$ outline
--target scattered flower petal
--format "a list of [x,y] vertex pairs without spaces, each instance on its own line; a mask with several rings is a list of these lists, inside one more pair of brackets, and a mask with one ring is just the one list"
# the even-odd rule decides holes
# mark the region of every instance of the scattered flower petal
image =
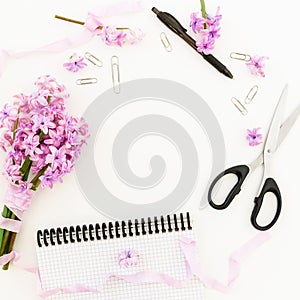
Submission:
[[265,77],[265,73],[264,73],[263,69],[265,66],[265,61],[269,58],[265,56],[260,56],[256,55],[252,57],[251,57],[250,61],[246,63],[251,72],[251,74],[256,75],[263,77]]
[[247,129],[247,134],[246,138],[249,143],[249,146],[256,146],[262,143],[262,138],[263,138],[262,134],[261,134],[257,132],[261,129],[259,128],[255,128],[252,130]]
[[70,57],[68,62],[63,64],[63,65],[68,71],[73,72],[77,72],[81,69],[82,69],[88,65],[84,62],[84,58],[80,56],[79,56],[75,53]]

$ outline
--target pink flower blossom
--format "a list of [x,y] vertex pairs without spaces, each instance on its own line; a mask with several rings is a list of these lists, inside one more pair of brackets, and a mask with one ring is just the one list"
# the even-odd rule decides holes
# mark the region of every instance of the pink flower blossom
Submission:
[[39,141],[39,136],[34,133],[30,133],[27,137],[23,142],[23,147],[25,151],[25,156],[30,155],[30,156],[34,154],[36,149],[40,142]]
[[62,126],[58,126],[55,130],[50,129],[48,133],[48,137],[44,140],[44,143],[47,145],[52,145],[57,148],[61,145],[65,138],[64,137],[64,129]]
[[128,29],[127,32],[126,37],[128,42],[133,45],[139,42],[143,39],[145,35],[143,31],[139,28],[135,28],[133,29]]
[[5,174],[11,182],[16,182],[20,180],[21,179],[20,166],[20,165],[13,164],[11,159],[8,159],[5,164]]
[[198,12],[195,12],[191,14],[190,19],[190,26],[194,32],[194,33],[198,33],[204,30],[204,25],[206,22],[206,20],[200,17]]
[[263,77],[265,77],[265,73],[264,73],[263,69],[265,66],[265,61],[270,58],[264,56],[260,56],[256,55],[252,57],[251,57],[249,62],[246,63],[251,72],[251,74],[256,75]]
[[2,152],[7,152],[6,146],[7,147],[5,140],[4,140],[0,138],[0,150],[4,151]]
[[211,51],[214,47],[214,41],[213,39],[209,39],[204,37],[200,41],[196,42],[197,50],[198,52],[202,52],[207,55],[210,54]]
[[262,143],[262,138],[263,138],[262,134],[261,134],[257,132],[261,129],[259,128],[255,128],[252,130],[247,129],[247,134],[246,138],[249,143],[249,146],[256,146]]
[[4,126],[9,123],[4,123],[6,122],[13,121],[14,123],[17,118],[17,112],[18,110],[14,107],[12,107],[7,104],[5,104],[3,108],[0,112],[0,128],[4,127]]
[[104,26],[99,35],[101,36],[104,42],[108,45],[117,45],[121,47],[126,41],[126,33],[122,30],[118,30],[114,27],[112,26]]
[[34,123],[32,129],[35,131],[41,130],[44,134],[47,134],[50,127],[51,128],[55,128],[55,124],[52,122],[51,121],[49,117],[42,115],[34,115],[33,117],[33,121]]
[[57,169],[54,173],[51,169],[52,168],[48,168],[44,174],[45,175],[40,176],[41,186],[42,188],[49,187],[52,189],[54,185],[54,183],[58,181],[59,179],[59,175]]
[[58,83],[55,78],[49,75],[39,77],[36,81],[35,84],[39,90],[47,90],[52,97],[50,100],[52,104],[54,100],[56,100],[60,99],[61,101],[65,98],[69,98],[69,94],[66,89],[67,88],[63,85]]
[[33,106],[34,107],[36,107],[40,105],[43,106],[47,106],[49,105],[47,100],[48,100],[49,95],[49,91],[45,90],[40,90],[37,92],[33,93],[31,99],[29,100]]
[[126,268],[134,266],[137,266],[139,262],[139,255],[138,251],[129,249],[124,251],[119,254],[118,263],[121,268]]
[[68,71],[73,72],[77,72],[81,69],[82,69],[88,65],[84,62],[84,58],[80,56],[79,56],[75,53],[70,57],[68,62],[63,64],[63,65]]
[[210,16],[208,13],[206,17],[207,17],[207,25],[210,27],[216,27],[220,26],[220,22],[222,18],[222,15],[220,13],[220,6],[219,8],[218,6],[217,11],[215,16]]
[[53,169],[54,170],[60,167],[66,160],[66,149],[63,147],[62,147],[58,149],[53,146],[49,146],[50,152],[47,156],[45,162],[47,164],[51,164]]

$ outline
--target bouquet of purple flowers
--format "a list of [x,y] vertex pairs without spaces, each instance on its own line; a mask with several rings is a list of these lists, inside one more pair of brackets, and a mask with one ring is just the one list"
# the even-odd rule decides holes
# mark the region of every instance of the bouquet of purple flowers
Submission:
[[[15,100],[12,105],[6,104],[0,112],[0,149],[7,153],[5,161],[5,174],[10,184],[4,199],[4,206],[2,216],[0,216],[0,259],[12,252],[15,238],[21,226],[22,215],[29,208],[33,194],[39,187],[43,188],[48,187],[52,188],[54,183],[61,182],[63,177],[74,169],[75,161],[79,156],[82,148],[88,137],[88,125],[82,118],[76,118],[66,113],[65,101],[69,96],[65,86],[60,84],[51,76],[38,77],[35,83],[37,90],[29,95],[21,94],[14,96]],[[9,261],[2,268],[8,269]]]

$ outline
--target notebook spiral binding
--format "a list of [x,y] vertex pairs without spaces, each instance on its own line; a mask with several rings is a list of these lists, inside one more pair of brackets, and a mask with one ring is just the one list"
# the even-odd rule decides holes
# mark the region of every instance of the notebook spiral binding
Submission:
[[119,221],[105,223],[99,224],[100,223],[78,226],[80,225],[53,229],[37,230],[37,241],[38,247],[45,247],[72,243],[76,243],[99,240],[105,240],[109,239],[130,237],[135,236],[156,234],[177,231],[181,231],[192,230],[192,226],[190,216],[188,212],[184,215],[183,213],[164,216],[151,218],[144,218],[119,222]]

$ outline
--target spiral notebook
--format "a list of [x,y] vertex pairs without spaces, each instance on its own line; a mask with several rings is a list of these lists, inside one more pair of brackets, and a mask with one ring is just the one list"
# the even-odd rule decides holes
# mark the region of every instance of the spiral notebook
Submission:
[[[185,259],[178,241],[182,236],[196,240],[197,236],[194,224],[191,219],[189,213],[180,213],[172,215],[132,220],[44,229],[37,231],[37,243],[36,247],[42,290],[49,295],[47,299],[94,299],[117,300],[122,299],[131,300],[152,300],[161,299],[184,300],[203,299],[203,291],[201,282],[188,274]],[[183,287],[177,288],[164,283],[139,282],[124,280],[122,276],[128,276],[154,271],[179,281],[186,281]],[[131,251],[129,258],[129,264],[123,264],[122,253],[127,253]]]

